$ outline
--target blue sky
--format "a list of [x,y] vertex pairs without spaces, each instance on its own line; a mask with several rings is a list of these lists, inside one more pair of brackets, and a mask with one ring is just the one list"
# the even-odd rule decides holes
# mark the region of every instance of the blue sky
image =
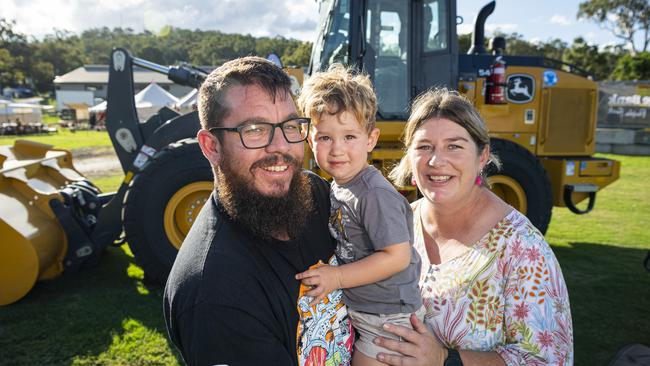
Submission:
[[[581,0],[553,0],[537,1],[497,0],[497,5],[494,12],[487,20],[486,27],[488,33],[498,28],[505,33],[517,32],[523,35],[525,39],[533,41],[546,41],[550,39],[559,38],[570,44],[574,38],[581,36],[592,44],[603,45],[620,42],[608,31],[603,29],[597,24],[589,20],[577,20],[576,16]],[[471,32],[474,19],[483,5],[487,4],[488,0],[457,0],[457,11],[464,19],[464,24],[460,25],[458,31],[464,33]]]
[[[314,37],[317,18],[317,5],[315,0],[185,0],[180,2],[176,0],[131,0],[109,1],[81,0],[0,0],[1,17],[17,20],[16,30],[39,38],[48,33],[52,33],[54,28],[78,32],[94,27],[130,27],[138,32],[144,29],[155,31],[167,24],[188,29],[214,29],[229,33],[247,33],[257,36],[270,36],[281,35],[285,37],[310,40]],[[498,0],[496,10],[488,20],[486,27],[488,35],[496,28],[507,33],[517,32],[523,35],[525,39],[535,41],[546,41],[553,38],[559,38],[569,43],[577,36],[582,36],[591,43],[601,45],[616,42],[615,37],[592,22],[575,20],[580,0]],[[458,27],[463,34],[471,31],[474,19],[480,8],[489,0],[458,0],[458,14],[464,18],[464,23]]]

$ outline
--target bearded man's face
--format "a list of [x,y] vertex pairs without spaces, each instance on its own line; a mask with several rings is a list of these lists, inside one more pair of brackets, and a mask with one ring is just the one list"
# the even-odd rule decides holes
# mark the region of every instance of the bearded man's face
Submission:
[[[245,225],[258,236],[272,236],[280,232],[287,232],[291,238],[297,236],[303,227],[312,204],[312,195],[307,177],[302,174],[301,164],[304,153],[303,143],[288,143],[281,131],[276,130],[269,146],[258,149],[247,149],[236,132],[224,131],[220,137],[220,162],[217,171],[217,189],[220,201],[224,208],[233,219]],[[298,116],[293,101],[289,95],[277,95],[273,98],[268,92],[256,85],[236,85],[227,92],[226,98],[230,113],[223,119],[222,127],[237,127],[247,123],[261,122],[276,123]]]

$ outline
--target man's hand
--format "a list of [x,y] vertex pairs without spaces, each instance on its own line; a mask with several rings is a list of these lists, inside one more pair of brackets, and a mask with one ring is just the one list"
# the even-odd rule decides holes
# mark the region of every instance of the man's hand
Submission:
[[324,265],[317,268],[310,269],[295,276],[296,280],[301,280],[304,285],[311,287],[311,290],[305,293],[306,296],[310,296],[314,298],[309,305],[314,306],[327,296],[326,295],[335,290],[342,288],[341,272],[338,266]]

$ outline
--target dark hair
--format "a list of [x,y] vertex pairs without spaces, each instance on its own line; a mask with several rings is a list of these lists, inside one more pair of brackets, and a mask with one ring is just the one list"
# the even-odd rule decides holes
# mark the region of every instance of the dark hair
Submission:
[[211,72],[200,87],[198,101],[198,112],[202,128],[207,129],[220,126],[230,112],[229,107],[225,99],[228,90],[234,85],[257,85],[264,89],[274,101],[276,96],[286,97],[290,95],[291,80],[284,71],[271,62],[263,58],[254,56],[249,56],[229,61]]

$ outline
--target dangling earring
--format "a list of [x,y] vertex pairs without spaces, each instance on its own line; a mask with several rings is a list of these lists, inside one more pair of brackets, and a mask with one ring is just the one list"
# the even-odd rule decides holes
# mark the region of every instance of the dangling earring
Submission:
[[482,186],[483,181],[482,174],[482,169],[478,174],[475,180],[475,184],[478,186]]
[[411,179],[411,185],[416,186],[417,183],[414,177]]

